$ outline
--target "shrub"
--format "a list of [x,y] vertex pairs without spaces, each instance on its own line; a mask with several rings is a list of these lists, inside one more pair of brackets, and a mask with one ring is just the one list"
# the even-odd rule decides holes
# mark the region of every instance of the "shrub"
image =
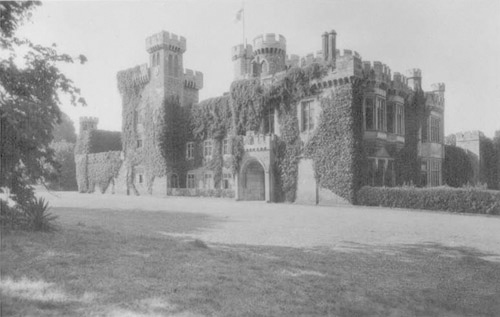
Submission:
[[460,188],[441,187],[437,188],[425,188],[403,187],[394,188],[382,187],[374,187],[364,186],[358,193],[358,205],[377,206],[418,209],[447,211],[461,213],[472,213],[500,215],[500,191],[484,190],[472,187]]
[[3,229],[9,229],[14,230],[22,227],[23,221],[23,216],[21,211],[16,207],[9,206],[8,202],[0,199],[0,227]]
[[48,213],[49,205],[44,198],[40,197],[41,198],[34,198],[22,206],[24,227],[25,229],[35,231],[49,231],[54,229],[53,222],[57,217],[57,216]]

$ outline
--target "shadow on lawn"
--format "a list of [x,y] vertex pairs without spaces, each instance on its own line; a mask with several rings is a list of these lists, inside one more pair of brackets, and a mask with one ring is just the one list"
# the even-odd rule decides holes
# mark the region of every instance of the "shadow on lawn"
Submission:
[[[179,226],[196,230],[213,224],[208,217],[205,222],[198,222],[185,213],[130,212],[133,218],[136,214],[153,217],[150,225],[128,235],[128,230],[143,223],[139,218],[120,221],[121,234],[106,223],[98,226],[88,225],[97,219],[93,213],[108,213],[116,224],[118,216],[111,211],[83,211],[62,209],[57,214],[67,213],[61,223],[70,223],[57,233],[13,233],[3,237],[0,261],[2,280],[1,285],[3,308],[15,315],[41,315],[59,316],[76,315],[121,316],[186,315],[195,314],[209,316],[423,316],[500,316],[500,263],[484,259],[493,255],[471,249],[434,244],[375,246],[345,242],[356,249],[333,249],[324,248],[304,249],[280,247],[214,244],[141,234],[152,227],[172,225],[172,230]],[[52,291],[53,296],[47,302],[36,293],[26,300],[26,288],[37,289],[34,285]]]
[[133,209],[129,210],[97,209],[75,208],[68,208],[59,207],[50,209],[52,213],[58,216],[58,222],[62,225],[75,225],[93,227],[98,227],[107,230],[129,234],[144,235],[155,235],[159,231],[171,233],[194,233],[214,226],[218,222],[224,220],[215,217],[200,213],[196,213],[169,211],[146,211]]

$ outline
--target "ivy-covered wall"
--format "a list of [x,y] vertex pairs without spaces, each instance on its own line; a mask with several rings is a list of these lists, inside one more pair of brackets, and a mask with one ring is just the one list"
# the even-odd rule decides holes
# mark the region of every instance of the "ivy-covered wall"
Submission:
[[97,186],[101,193],[105,193],[110,185],[114,185],[114,181],[117,176],[122,164],[121,153],[120,151],[111,151],[107,152],[88,154],[77,154],[75,158],[77,173],[77,183],[79,192],[84,193],[90,193],[94,192]]
[[95,130],[85,131],[82,135],[81,134],[78,138],[75,149],[75,154],[84,154],[97,153],[109,151],[122,151],[121,132],[115,131]]
[[352,203],[356,202],[356,193],[361,187],[365,179],[366,167],[366,159],[362,142],[362,109],[363,91],[362,80],[357,80],[356,82],[339,86],[321,99],[321,106],[322,110],[318,127],[313,137],[305,146],[305,157],[313,159],[316,177],[320,186],[329,190]]

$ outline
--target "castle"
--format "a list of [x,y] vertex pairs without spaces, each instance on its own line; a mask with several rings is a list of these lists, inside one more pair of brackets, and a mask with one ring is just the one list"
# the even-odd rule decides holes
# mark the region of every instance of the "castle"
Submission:
[[[307,203],[354,203],[356,191],[361,185],[386,186],[412,182],[422,186],[438,186],[442,184],[441,168],[444,155],[444,83],[433,84],[430,92],[422,91],[422,71],[412,68],[405,75],[392,71],[385,63],[364,61],[356,51],[337,49],[335,30],[320,35],[322,51],[302,57],[287,54],[285,36],[269,34],[257,36],[251,45],[240,44],[232,48],[234,79],[229,94],[199,102],[198,91],[203,88],[203,73],[183,68],[183,54],[186,50],[186,38],[163,31],[146,38],[146,50],[149,55],[149,63],[119,72],[117,78],[123,104],[122,150],[111,155],[114,163],[102,163],[100,168],[107,171],[93,179],[88,175],[90,156],[104,154],[80,151],[77,156],[77,175],[83,185],[79,191],[92,191],[97,184],[102,191],[142,195],[197,195],[233,197],[239,200],[291,201]],[[81,123],[90,130],[97,128],[89,119]]]

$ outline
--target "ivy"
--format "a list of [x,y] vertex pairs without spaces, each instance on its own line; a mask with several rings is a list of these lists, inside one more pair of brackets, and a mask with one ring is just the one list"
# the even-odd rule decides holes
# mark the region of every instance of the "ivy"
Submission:
[[355,202],[356,191],[361,187],[364,176],[365,156],[362,144],[360,117],[362,121],[362,83],[360,81],[350,85],[338,86],[330,95],[322,98],[320,103],[322,110],[318,126],[313,136],[305,146],[304,156],[313,160],[315,171],[315,175],[320,186],[328,189],[351,202]]
[[90,154],[80,154],[75,156],[77,175],[77,180],[79,192],[91,193],[95,191],[95,186],[97,185],[102,193],[106,192],[108,187],[114,180],[117,176],[122,164],[121,155],[121,151],[109,151],[111,152],[106,152]]
[[417,90],[405,99],[405,144],[402,150],[397,154],[395,162],[396,172],[396,181],[399,185],[408,184],[420,185],[420,161],[418,158],[418,154],[419,132],[421,128],[426,129],[425,123],[430,111],[425,108],[425,96],[423,90]]

